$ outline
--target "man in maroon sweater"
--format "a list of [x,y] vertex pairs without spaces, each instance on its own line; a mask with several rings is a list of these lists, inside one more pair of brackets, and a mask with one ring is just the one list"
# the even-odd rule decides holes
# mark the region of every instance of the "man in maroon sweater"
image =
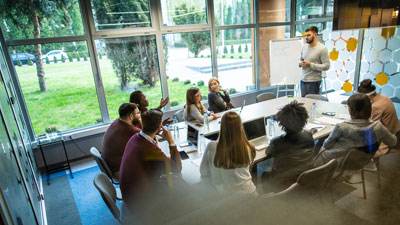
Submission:
[[[179,173],[181,170],[181,161],[179,153],[170,132],[162,127],[162,112],[155,109],[144,111],[141,116],[142,120],[142,131],[136,134],[130,138],[126,146],[122,160],[120,170],[120,187],[124,201],[130,210],[139,207],[143,210],[146,206],[140,203],[149,202],[149,195],[153,199],[160,199],[168,190],[172,185],[171,172]],[[158,146],[158,143],[155,137],[161,131],[161,137],[169,142],[170,158],[165,155]]]
[[129,139],[135,134],[140,132],[140,128],[136,128],[136,125],[141,124],[141,119],[139,110],[136,104],[132,103],[123,103],[119,108],[119,114],[120,118],[116,119],[109,127],[106,132],[103,138],[103,146],[101,156],[106,161],[112,172],[115,174],[119,172],[121,162],[125,147]]

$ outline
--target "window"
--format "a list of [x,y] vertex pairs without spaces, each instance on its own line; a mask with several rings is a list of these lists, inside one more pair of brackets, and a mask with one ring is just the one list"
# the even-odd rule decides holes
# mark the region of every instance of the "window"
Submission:
[[290,0],[259,0],[258,2],[259,10],[258,8],[259,15],[259,19],[260,23],[284,22],[290,21]]
[[297,25],[296,26],[296,31],[295,36],[303,36],[305,35],[305,31],[308,27],[312,26],[316,26],[318,29],[319,34],[323,33],[321,32],[326,32],[326,34],[327,34],[332,31],[332,22],[325,22],[323,23],[305,23]]
[[220,30],[218,37],[217,46],[218,78],[222,87],[229,89],[230,93],[242,92],[254,89],[255,80],[253,70],[253,43],[252,39],[253,33],[253,29],[231,29],[227,30]]
[[162,14],[163,22],[164,26],[182,25],[205,24],[207,23],[207,14],[206,1],[190,1],[168,0],[161,0]]
[[332,16],[333,14],[333,0],[296,0],[296,20],[304,20],[316,18],[320,18],[326,16]]
[[111,120],[118,117],[118,109],[121,104],[125,102],[129,102],[130,93],[136,90],[141,90],[146,96],[149,102],[149,108],[157,107],[162,96],[160,82],[160,77],[157,52],[155,40],[155,36],[140,36],[136,37],[104,39],[96,40],[96,43],[101,73],[109,114]]
[[210,45],[210,31],[203,31],[201,32],[192,32],[171,34],[167,34],[163,36],[165,46],[164,50],[166,58],[166,67],[170,101],[172,107],[185,104],[186,102],[186,96],[185,94],[187,89],[192,86],[196,86],[201,89],[202,95],[207,96],[208,88],[207,89],[208,81],[212,76],[212,65]]
[[[0,9],[0,25],[5,35],[7,40],[26,39],[34,38],[55,37],[68,36],[83,35],[84,31],[79,2],[78,0],[72,0],[70,1],[46,1],[46,5],[41,3],[39,7],[35,7],[34,12],[37,20],[33,18],[32,14],[27,14],[24,12],[29,12],[33,6],[21,1],[16,2],[12,1],[2,1],[1,9],[2,8],[6,10]],[[33,33],[36,28],[39,32]]]
[[259,31],[260,37],[259,36],[260,42],[260,63],[259,67],[260,79],[260,87],[263,87],[270,86],[270,59],[269,44],[270,40],[283,39],[290,38],[290,27],[288,26],[275,26],[273,27],[264,27],[260,28],[260,33]]
[[214,0],[214,7],[215,21],[216,25],[232,25],[249,24],[254,22],[253,13],[253,0]]
[[91,0],[96,30],[101,30],[116,29],[142,27],[151,27],[150,8],[148,0]]
[[[79,42],[70,42],[46,44],[42,45],[42,63],[27,62],[27,64],[17,63],[15,67],[33,127],[35,134],[38,135],[51,131],[61,131],[95,124],[102,121],[95,88],[91,66],[88,60],[87,42],[81,41]],[[31,45],[15,46],[9,48],[9,52],[25,52],[34,55],[35,46]],[[58,54],[45,55],[52,49],[57,49]]]

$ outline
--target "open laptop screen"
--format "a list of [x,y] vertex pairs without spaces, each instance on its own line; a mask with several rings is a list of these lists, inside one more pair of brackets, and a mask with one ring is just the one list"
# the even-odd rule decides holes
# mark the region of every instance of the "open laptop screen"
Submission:
[[263,117],[258,119],[243,123],[244,130],[249,141],[256,138],[261,137],[266,135],[265,120]]

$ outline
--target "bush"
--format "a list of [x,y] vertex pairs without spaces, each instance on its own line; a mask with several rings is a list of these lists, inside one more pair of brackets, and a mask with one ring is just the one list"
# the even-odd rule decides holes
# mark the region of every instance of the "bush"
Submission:
[[245,47],[244,52],[248,52],[249,51],[248,46],[246,43]]
[[241,54],[239,57],[239,59],[242,59],[243,58]]
[[232,59],[235,57],[232,55],[229,57]]
[[201,80],[197,82],[197,85],[200,86],[204,86],[204,82],[205,81]]
[[80,57],[81,57],[79,53],[77,51],[76,56],[77,61],[80,61]]
[[102,56],[101,52],[98,56],[99,56],[99,59],[102,59],[103,54]]
[[207,55],[207,58],[210,58],[210,55]]
[[199,56],[202,58],[205,56],[201,55]]
[[228,53],[227,47],[225,45],[224,48],[223,53],[226,54]]
[[238,53],[242,53],[242,48],[240,44],[238,48]]
[[102,123],[103,122],[102,118],[96,118],[95,123],[97,124],[98,123]]
[[48,57],[45,58],[46,64],[50,64],[50,61]]
[[234,52],[234,48],[233,45],[231,45],[230,52],[232,54],[236,53]]
[[27,63],[29,66],[33,65],[33,63],[30,57],[28,57]]
[[53,62],[56,63],[57,63],[58,60],[57,59],[55,55],[53,58]]
[[87,61],[88,59],[86,55],[86,53],[83,57],[84,61]]
[[229,91],[229,94],[234,94],[239,92],[234,88],[230,88],[232,89],[229,89],[228,93]]
[[69,52],[68,57],[69,62],[73,62],[73,57],[71,53],[70,54]]
[[22,66],[22,62],[18,59],[17,60],[17,65],[21,67]]
[[53,133],[58,131],[58,129],[54,126],[49,126],[51,127],[46,127],[45,130],[46,133]]
[[176,77],[172,79],[172,82],[178,82],[180,80],[178,79],[180,78]]
[[173,101],[170,103],[172,107],[180,105],[179,104],[179,102],[177,101]]
[[249,59],[252,59],[252,56],[250,54]]
[[169,79],[169,76],[166,76],[167,80]]
[[222,58],[226,58],[226,57],[225,53],[223,56],[222,54]]
[[184,81],[185,86],[186,85],[189,84],[191,84],[191,81],[189,80],[188,80]]
[[65,63],[65,56],[63,55],[61,55],[61,62],[64,63]]

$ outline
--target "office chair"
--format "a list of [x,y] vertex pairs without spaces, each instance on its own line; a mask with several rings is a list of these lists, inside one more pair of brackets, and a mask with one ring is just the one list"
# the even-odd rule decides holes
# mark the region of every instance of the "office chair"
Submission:
[[108,178],[104,173],[100,173],[98,174],[97,174],[93,181],[94,185],[96,188],[100,193],[103,200],[107,206],[114,217],[116,219],[117,219],[120,224],[123,224],[120,211],[116,203],[117,196],[115,188]]
[[256,100],[257,104],[259,102],[265,101],[276,98],[276,95],[275,94],[270,92],[265,92],[267,93],[262,93],[258,95],[257,95]]
[[178,111],[174,113],[174,117],[176,117],[178,121],[178,122],[182,122],[185,121],[184,114],[184,109],[182,109],[178,110]]
[[286,189],[277,193],[272,193],[274,192],[264,194],[263,197],[264,198],[278,198],[287,197],[293,194],[298,191],[299,191],[300,187],[301,186],[297,183],[294,183]]
[[323,165],[306,171],[302,173],[301,173],[296,182],[297,183],[303,187],[311,191],[315,191],[319,192],[328,186],[328,185],[332,178],[337,166],[337,161],[336,159],[332,159],[327,163]]
[[92,147],[91,146],[90,153],[95,160],[100,169],[110,180],[113,184],[119,185],[119,179],[116,175],[112,173],[106,162],[101,156],[101,155],[97,149],[98,148]]
[[318,94],[308,94],[304,97],[307,98],[319,100],[326,101],[328,102],[328,98]]

